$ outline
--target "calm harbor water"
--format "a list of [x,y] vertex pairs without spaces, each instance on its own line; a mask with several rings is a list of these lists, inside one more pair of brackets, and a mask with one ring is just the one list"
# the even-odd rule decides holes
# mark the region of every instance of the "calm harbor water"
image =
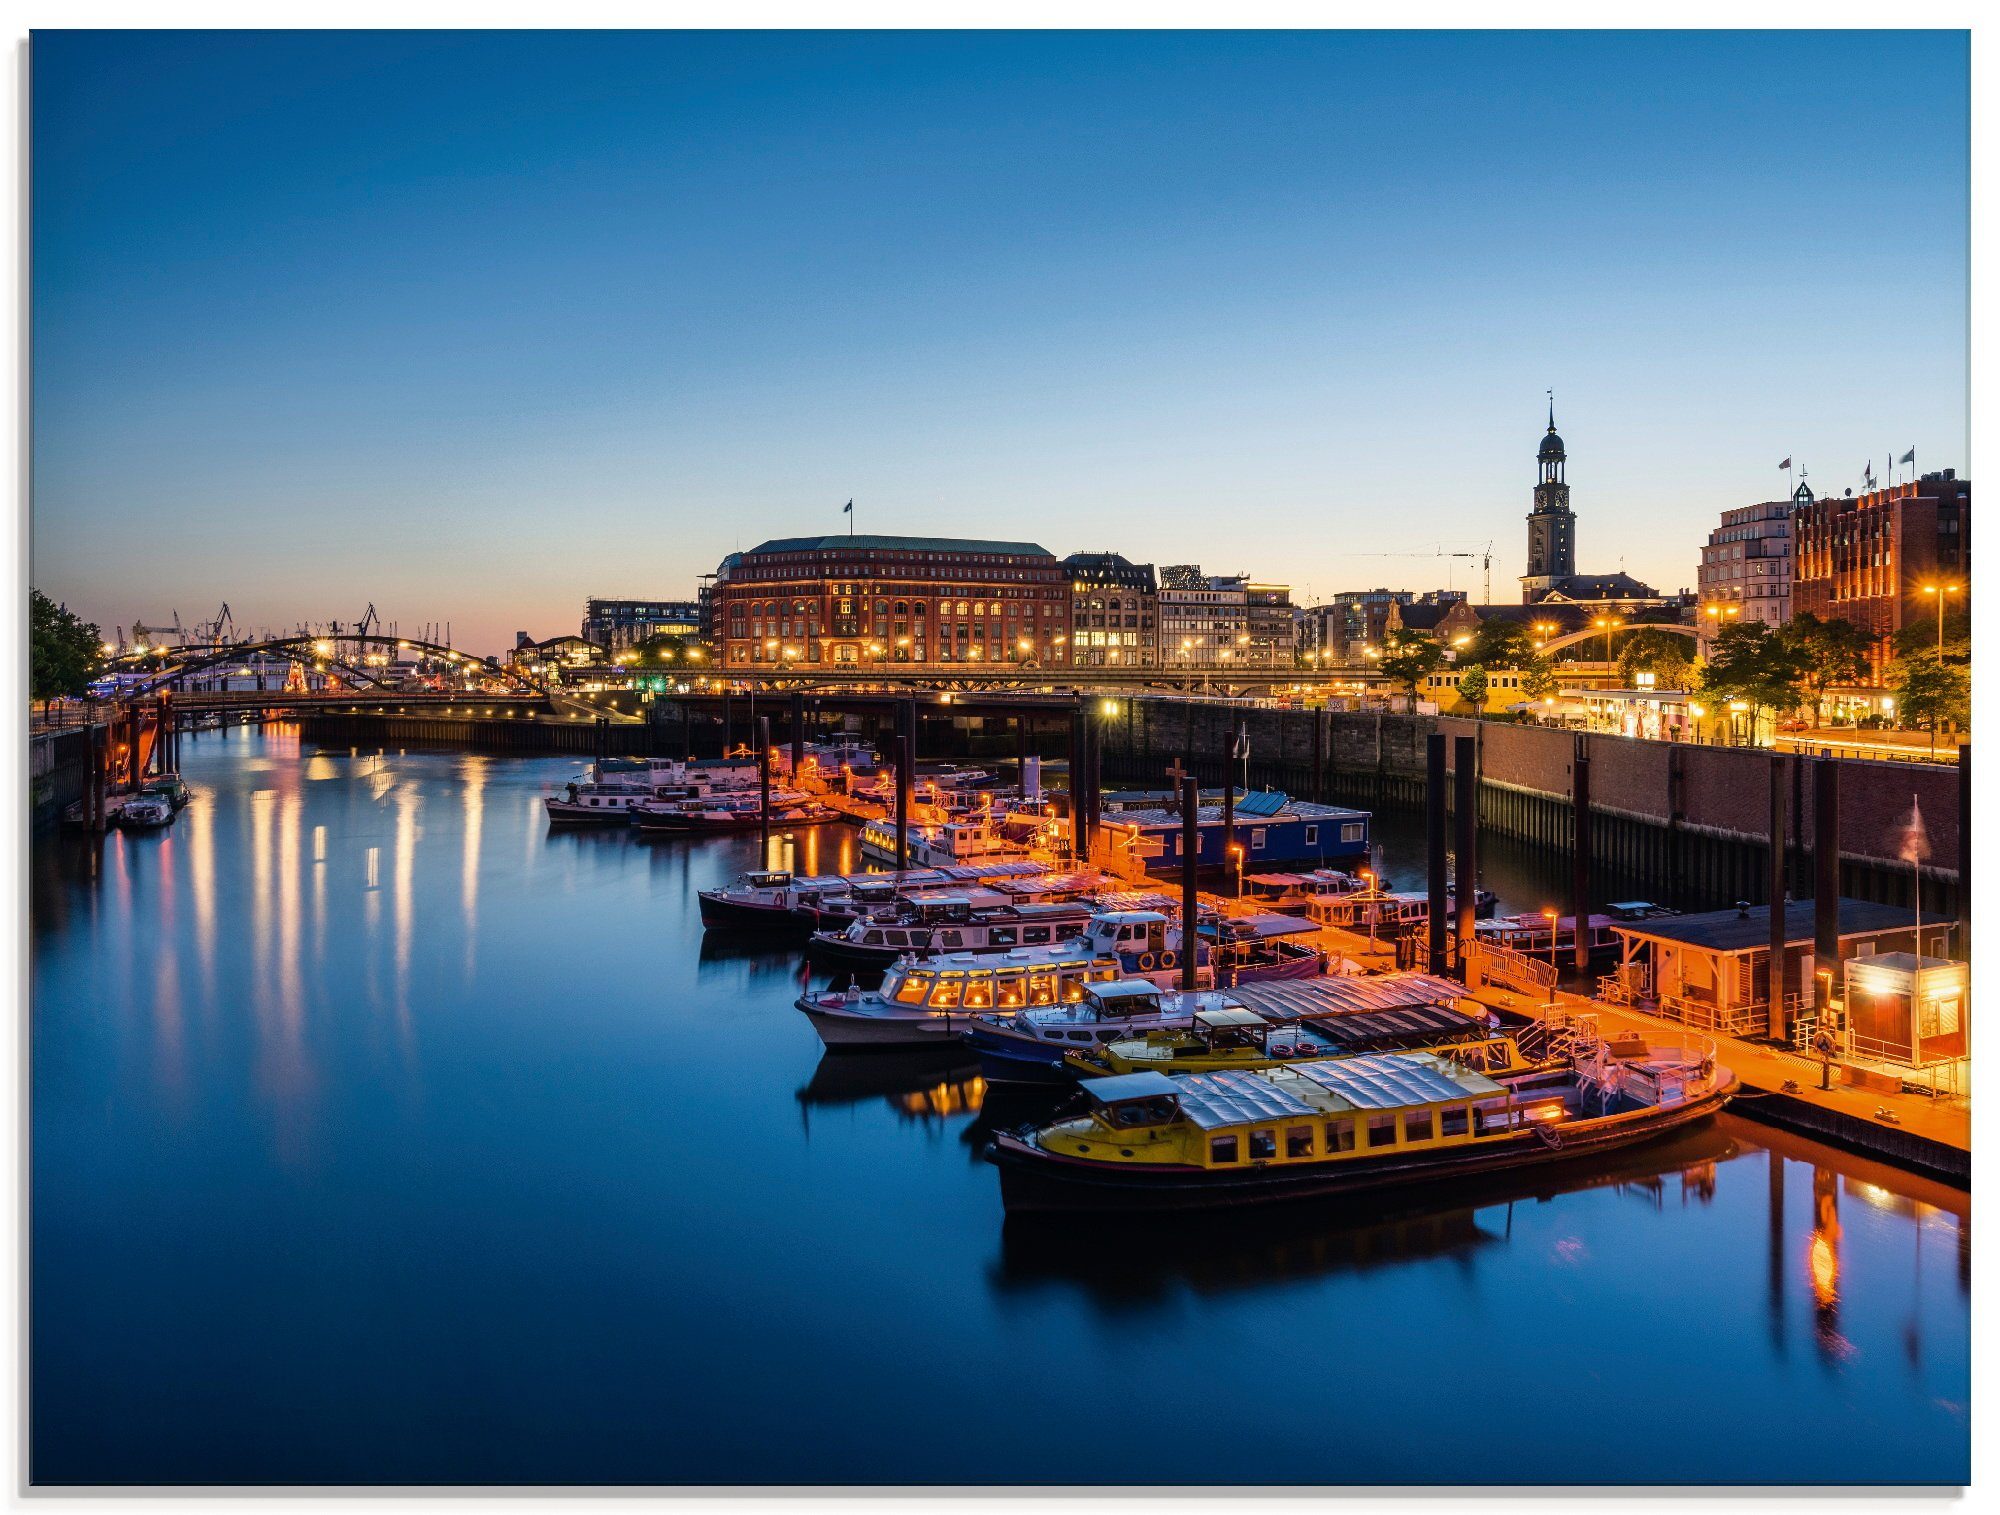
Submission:
[[[32,1472],[37,1482],[1198,1483],[1945,1482],[1969,1476],[1969,1198],[1736,1118],[1603,1166],[1385,1211],[1309,1209],[1143,1228],[1004,1225],[984,1132],[1035,1107],[998,1104],[965,1069],[890,1057],[828,1058],[790,1001],[800,984],[795,950],[702,938],[694,891],[754,863],[758,842],[548,831],[539,799],[575,762],[319,750],[281,731],[189,740],[183,766],[197,797],[167,835],[38,838],[33,875]],[[1548,864],[1495,851],[1486,872],[1508,909],[1542,905]],[[792,844],[802,871],[849,865],[854,833],[835,827]],[[1415,880],[1421,830],[1388,826],[1389,871]]]

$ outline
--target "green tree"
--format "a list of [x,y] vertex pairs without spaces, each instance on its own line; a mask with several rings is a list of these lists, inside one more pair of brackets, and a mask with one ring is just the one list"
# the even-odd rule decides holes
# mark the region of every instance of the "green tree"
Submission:
[[1948,663],[1941,664],[1933,660],[1914,659],[1902,665],[1901,681],[1897,688],[1897,714],[1904,727],[1929,730],[1934,738],[1945,723],[1963,726],[1969,718],[1969,681],[1964,667]]
[[680,666],[692,662],[698,664],[712,660],[712,653],[699,638],[664,634],[656,634],[634,644],[631,651],[638,654],[634,661],[636,667],[652,669]]
[[1475,664],[1465,669],[1457,683],[1457,692],[1463,701],[1472,706],[1476,719],[1483,718],[1483,707],[1489,695],[1489,682],[1485,667]]
[[[1927,658],[1936,661],[1939,639],[1937,618],[1934,607],[1931,614],[1914,620],[1896,633],[1893,639],[1893,651],[1899,661]],[[1944,662],[1948,663],[1969,664],[1971,648],[1970,610],[1962,607],[1948,610],[1943,621]]]
[[1636,630],[1627,639],[1617,658],[1618,677],[1622,684],[1631,688],[1638,673],[1652,673],[1657,688],[1680,690],[1689,689],[1695,671],[1688,654],[1691,643],[1686,637],[1653,628]]
[[1803,694],[1809,702],[1816,722],[1820,717],[1827,691],[1835,685],[1856,683],[1867,673],[1870,638],[1862,629],[1844,618],[1823,619],[1811,612],[1799,612],[1779,633],[1782,643],[1797,656]]
[[1392,630],[1385,635],[1383,650],[1377,664],[1383,675],[1399,685],[1414,699],[1423,681],[1444,664],[1444,648],[1436,639],[1424,633],[1407,630]]
[[1551,660],[1547,655],[1535,654],[1527,660],[1523,666],[1522,691],[1528,699],[1539,701],[1556,694],[1560,686]]
[[31,588],[30,603],[31,659],[31,698],[42,699],[82,695],[102,664],[102,633],[97,625],[85,622],[41,592]]
[[1758,713],[1767,709],[1780,713],[1796,709],[1803,700],[1803,673],[1800,654],[1762,621],[1727,625],[1716,638],[1701,677],[1702,690],[1722,699],[1745,702],[1750,708],[1753,731]]
[[1483,668],[1508,669],[1524,667],[1534,654],[1533,641],[1527,626],[1518,621],[1496,617],[1490,617],[1479,624],[1462,656]]

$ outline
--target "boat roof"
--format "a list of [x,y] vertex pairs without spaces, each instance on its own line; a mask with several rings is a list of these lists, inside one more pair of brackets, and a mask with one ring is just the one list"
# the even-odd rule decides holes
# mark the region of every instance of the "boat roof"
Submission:
[[[1197,1127],[1205,1130],[1264,1119],[1321,1113],[1321,1105],[1308,1102],[1283,1082],[1246,1070],[1223,1070],[1166,1080],[1178,1096],[1181,1111]],[[1084,1085],[1088,1089],[1103,1081],[1091,1080]],[[1128,1078],[1144,1076],[1132,1073]]]
[[1101,1103],[1110,1104],[1132,1099],[1174,1095],[1180,1092],[1175,1081],[1156,1071],[1141,1071],[1086,1080],[1081,1086],[1089,1097]]
[[1316,932],[1319,928],[1309,917],[1272,913],[1256,913],[1223,917],[1221,924],[1225,931],[1236,935],[1265,939]]
[[1495,1080],[1429,1054],[1379,1053],[1314,1063],[1294,1064],[1285,1071],[1316,1084],[1356,1109],[1389,1109],[1493,1096],[1505,1092]]
[[1160,992],[1158,986],[1145,979],[1125,979],[1100,983],[1090,986],[1088,993],[1100,1001],[1156,998]]
[[1160,911],[1146,910],[1106,910],[1100,912],[1092,919],[1117,924],[1141,924],[1166,920]]
[[1335,975],[1306,979],[1255,982],[1236,986],[1230,994],[1242,1004],[1274,1020],[1330,1016],[1424,1005],[1455,1006],[1464,994],[1464,987],[1449,979],[1419,972],[1376,975]]
[[[1235,807],[1235,818],[1240,821],[1330,821],[1369,820],[1371,812],[1282,797],[1282,808],[1255,812],[1245,810],[1241,801]],[[1181,826],[1182,819],[1178,812],[1160,808],[1128,808],[1107,814],[1103,824],[1148,829]],[[1197,807],[1197,824],[1201,826],[1219,825],[1223,819],[1220,804],[1203,804]]]
[[1363,1012],[1312,1022],[1310,1027],[1316,1035],[1339,1046],[1357,1046],[1384,1038],[1413,1037],[1467,1032],[1478,1029],[1478,1021],[1460,1010],[1439,1005],[1419,1005],[1390,1010]]
[[1198,1011],[1194,1018],[1199,1025],[1212,1028],[1262,1026],[1269,1024],[1264,1018],[1247,1009],[1226,1006],[1220,1008]]

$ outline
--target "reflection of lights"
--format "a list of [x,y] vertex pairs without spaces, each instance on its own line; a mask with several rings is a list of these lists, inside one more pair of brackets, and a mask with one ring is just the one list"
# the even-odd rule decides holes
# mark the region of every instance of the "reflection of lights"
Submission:
[[1809,1251],[1809,1270],[1816,1304],[1822,1308],[1832,1306],[1838,1300],[1838,1259],[1830,1238],[1824,1231],[1816,1230],[1812,1236]]

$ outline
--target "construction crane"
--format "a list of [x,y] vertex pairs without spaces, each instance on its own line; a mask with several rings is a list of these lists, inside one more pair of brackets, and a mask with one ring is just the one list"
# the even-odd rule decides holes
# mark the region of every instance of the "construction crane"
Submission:
[[1481,561],[1484,572],[1483,604],[1492,604],[1491,565],[1493,544],[1490,540],[1482,551],[1448,550],[1439,544],[1429,551],[1381,552],[1360,553],[1356,556],[1379,557],[1428,557],[1476,560]]

